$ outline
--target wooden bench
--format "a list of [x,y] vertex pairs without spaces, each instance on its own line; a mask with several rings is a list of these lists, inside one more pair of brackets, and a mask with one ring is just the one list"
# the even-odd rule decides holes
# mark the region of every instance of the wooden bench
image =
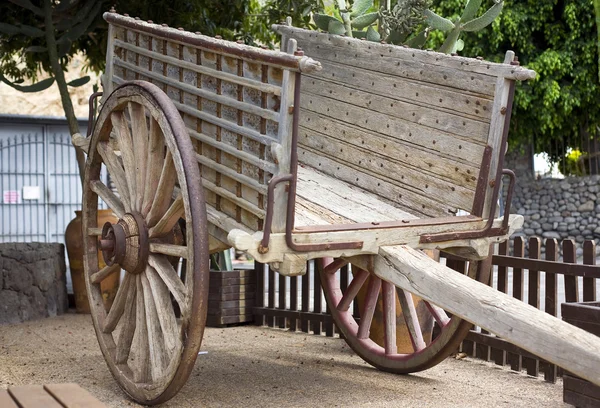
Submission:
[[77,384],[68,383],[65,384],[31,385],[15,386],[9,387],[8,390],[0,390],[0,407],[5,408],[108,408],[106,406]]

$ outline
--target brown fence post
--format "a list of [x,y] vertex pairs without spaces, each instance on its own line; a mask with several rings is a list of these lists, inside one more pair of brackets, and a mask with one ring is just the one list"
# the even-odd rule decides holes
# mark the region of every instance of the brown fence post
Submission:
[[[553,316],[557,316],[557,277],[555,273],[546,272],[545,275],[546,278],[545,283],[545,311]],[[546,246],[546,260],[553,261],[558,260],[558,244],[556,239],[547,239],[545,244]],[[546,381],[554,383],[557,377],[557,366],[553,364],[547,363],[544,375]]]
[[[514,267],[513,268],[512,296],[516,299],[523,300],[523,269]],[[522,371],[522,358],[519,354],[508,353],[508,360],[513,371]],[[514,257],[523,258],[525,250],[524,240],[521,236],[514,239]]]
[[[508,278],[507,267],[503,266],[498,266],[497,277],[497,290],[503,293],[507,293],[508,287]],[[500,349],[492,348],[492,357],[495,363],[502,366],[506,365],[507,361],[506,351]],[[504,256],[508,254],[508,240],[499,244],[498,251],[498,255]]]
[[[293,313],[298,310],[297,299],[298,301],[298,277],[294,276],[290,278],[290,309]],[[297,324],[297,319],[292,315],[289,320],[290,331],[295,331],[298,329]]]
[[[278,308],[282,310],[286,309],[286,297],[287,291],[286,276],[282,275],[279,275],[278,290],[279,295],[278,298]],[[286,316],[281,316],[278,318],[279,322],[279,328],[286,328]]]
[[[578,302],[579,296],[579,290],[578,277],[571,275],[564,275],[565,295],[565,299],[567,303]],[[574,240],[563,240],[562,244],[563,248],[563,263],[577,263],[576,256],[576,248]]]
[[[540,275],[538,270],[530,269],[528,271],[528,304],[538,309],[540,308]],[[537,237],[530,237],[528,249],[530,259],[540,259],[541,255],[541,240]],[[537,359],[524,358],[523,362],[527,370],[527,374],[536,377],[539,375],[539,360]]]
[[[268,280],[269,284],[268,293],[268,309],[275,309],[275,272],[268,266]],[[266,319],[267,326],[271,327],[275,327],[275,318],[269,314]]]
[[[583,277],[583,300],[584,302],[597,300],[596,287],[596,278]],[[596,265],[596,244],[594,240],[584,241],[583,252],[583,263],[587,265]]]
[[[313,278],[313,311],[315,314],[322,313],[322,309],[321,294],[322,291],[321,286],[320,276],[321,270],[321,263],[317,261],[314,261]],[[312,321],[313,330],[314,334],[319,335],[321,334],[321,322],[317,320]]]
[[[301,307],[302,312],[308,312],[309,308],[310,282],[309,280],[310,260],[307,264],[307,273],[303,274],[301,279],[302,285],[301,294],[302,292]],[[301,331],[307,333],[308,333],[310,328],[309,325],[309,321],[306,316],[302,313],[301,322]]]
[[[255,304],[255,308],[260,308],[264,307],[264,289],[265,291],[264,282],[264,264],[255,261],[254,269],[256,276],[256,287]],[[261,326],[264,325],[264,315],[254,312],[254,319],[255,325]]]

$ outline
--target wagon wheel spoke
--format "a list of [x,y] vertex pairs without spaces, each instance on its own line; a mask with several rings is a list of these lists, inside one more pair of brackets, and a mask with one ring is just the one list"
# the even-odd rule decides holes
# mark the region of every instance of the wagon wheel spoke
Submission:
[[117,291],[114,301],[106,318],[104,324],[103,333],[109,333],[114,331],[124,312],[126,307],[126,301],[130,295],[132,282],[132,275],[126,274]]
[[169,355],[173,355],[174,352],[181,347],[181,342],[178,335],[179,330],[178,328],[175,314],[171,300],[169,290],[154,268],[148,266],[146,269],[146,274],[152,294],[155,300],[158,317],[160,324],[166,349]]
[[342,258],[339,258],[334,260],[330,263],[323,269],[323,273],[327,274],[331,274],[335,273],[341,268],[347,265],[348,261]]
[[182,258],[188,258],[188,247],[179,245],[159,243],[150,243],[150,252],[160,254]]
[[150,375],[152,380],[156,380],[162,377],[167,364],[167,358],[161,325],[160,324],[157,309],[157,305],[151,289],[149,281],[145,273],[140,275],[144,295],[145,313],[147,324],[147,342],[149,346],[149,354],[151,362],[150,367]]
[[357,295],[363,285],[369,276],[369,274],[366,270],[359,269],[355,275],[352,281],[348,287],[342,298],[337,306],[337,310],[342,311],[347,311],[351,303]]
[[182,218],[184,214],[184,210],[183,201],[181,194],[179,194],[176,200],[173,201],[167,211],[163,214],[162,218],[158,221],[154,227],[150,228],[149,233],[149,238],[154,238],[159,237],[171,231],[180,218]]
[[100,180],[95,180],[90,183],[90,189],[96,193],[108,206],[117,216],[117,217],[122,218],[125,213],[125,208],[123,204],[119,198],[104,184]]
[[150,118],[149,137],[145,185],[144,195],[141,210],[143,217],[147,216],[153,201],[156,192],[158,188],[163,164],[165,160],[164,145],[161,129],[154,118]]
[[164,255],[150,254],[149,259],[150,266],[154,268],[177,302],[179,304],[182,316],[187,316],[189,307],[187,300],[187,290],[184,284],[180,279],[177,273],[166,257]]
[[120,197],[123,202],[126,211],[128,212],[132,210],[130,199],[130,194],[124,170],[116,154],[108,142],[98,142],[97,149],[110,175],[111,179],[115,184]]
[[92,283],[97,284],[99,283],[114,273],[121,270],[120,266],[118,264],[114,264],[109,266],[105,266],[97,272],[91,275],[90,279],[91,279]]
[[361,319],[359,325],[357,336],[360,339],[365,339],[369,337],[369,333],[380,292],[382,280],[374,276],[371,276],[367,290],[367,295],[365,301],[364,309],[361,313]]
[[157,189],[147,216],[146,217],[146,222],[149,227],[154,227],[157,223],[168,210],[172,199],[172,195],[177,177],[171,153],[167,152],[163,165]]
[[419,321],[414,303],[412,294],[400,288],[396,288],[397,293],[405,322],[407,326],[410,338],[414,351],[417,352],[424,349],[426,346]]
[[144,107],[136,102],[128,102],[128,111],[131,123],[132,144],[133,148],[136,180],[135,181],[136,189],[135,193],[134,208],[138,211],[142,211],[142,205],[145,192],[146,170],[148,154],[148,128],[146,114]]
[[444,327],[449,323],[451,319],[443,309],[426,301],[424,301],[425,304],[427,308],[432,315],[439,326],[443,328]]
[[394,285],[386,281],[382,281],[383,305],[383,314],[385,345],[385,353],[388,355],[393,354],[397,354],[396,327],[396,304],[395,289]]
[[123,112],[113,112],[111,115],[111,121],[116,132],[126,177],[129,189],[129,197],[133,209],[135,209],[136,197],[136,173],[135,158],[133,149],[133,145],[131,133]]
[[[182,119],[169,97],[154,85],[144,81],[126,82],[115,90],[104,101],[92,134],[85,176],[87,180],[83,193],[84,268],[93,321],[101,350],[112,374],[127,394],[143,405],[154,405],[168,400],[181,388],[192,370],[199,349],[206,318],[206,303],[205,294],[208,289],[208,230],[205,220],[204,192],[197,162],[191,152],[194,148]],[[125,271],[124,279],[110,309],[106,311],[101,283],[110,276],[115,278]],[[102,198],[119,218],[118,222],[107,225],[97,220],[98,206]],[[117,190],[113,192],[100,182],[103,168],[108,171]],[[178,262],[185,258],[187,272],[185,282],[179,275]],[[116,266],[98,267],[98,258],[110,259]]]
[[117,364],[125,364],[127,361],[129,356],[134,335],[136,328],[136,311],[137,285],[132,278],[130,285],[131,289],[126,301],[123,320],[121,326],[116,349],[116,355],[115,359]]
[[134,347],[134,355],[131,362],[131,366],[133,373],[134,381],[140,383],[149,381],[148,380],[150,357],[149,342],[147,330],[147,325],[145,299],[143,292],[143,288],[141,280],[141,275],[136,275],[136,282],[137,291],[136,302],[136,334],[134,337],[135,342]]

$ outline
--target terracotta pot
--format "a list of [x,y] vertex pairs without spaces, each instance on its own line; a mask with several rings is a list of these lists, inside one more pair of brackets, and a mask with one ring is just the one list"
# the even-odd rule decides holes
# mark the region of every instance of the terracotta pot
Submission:
[[[90,313],[90,310],[84,277],[83,262],[82,218],[81,217],[81,211],[75,211],[76,216],[68,225],[65,232],[65,240],[70,264],[71,276],[77,313]],[[104,279],[101,283],[101,290],[105,305],[108,310],[112,304],[118,288],[120,276],[117,272]],[[107,222],[116,223],[118,219],[111,210],[98,210],[98,226],[102,226]],[[98,255],[99,269],[105,266],[101,252],[99,251]]]

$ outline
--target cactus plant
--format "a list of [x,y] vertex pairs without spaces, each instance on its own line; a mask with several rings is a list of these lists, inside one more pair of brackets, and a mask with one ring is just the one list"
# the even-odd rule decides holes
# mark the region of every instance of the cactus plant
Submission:
[[[336,0],[335,6],[340,15],[340,19],[325,14],[315,13],[313,19],[317,27],[332,34],[344,35],[352,37],[366,38],[375,41],[379,41],[379,34],[374,30],[373,26],[380,16],[378,12],[367,12],[373,7],[373,0],[359,0],[349,3],[345,0]],[[367,29],[366,33],[362,30]]]
[[430,10],[425,10],[425,20],[429,27],[449,33],[439,51],[445,53],[452,53],[462,49],[463,44],[459,37],[463,31],[469,32],[478,31],[486,27],[494,21],[500,14],[504,5],[503,0],[494,0],[494,4],[480,17],[475,18],[483,0],[468,0],[460,18],[457,18],[454,22],[446,18],[442,17]]
[[[379,11],[381,24],[380,30],[386,42],[399,45],[405,43],[414,30],[421,26],[424,20],[424,14],[430,4],[429,0],[398,0],[394,7],[390,10],[383,8]],[[427,38],[428,30],[422,30],[410,39],[412,44],[406,44],[417,48],[422,46]]]

